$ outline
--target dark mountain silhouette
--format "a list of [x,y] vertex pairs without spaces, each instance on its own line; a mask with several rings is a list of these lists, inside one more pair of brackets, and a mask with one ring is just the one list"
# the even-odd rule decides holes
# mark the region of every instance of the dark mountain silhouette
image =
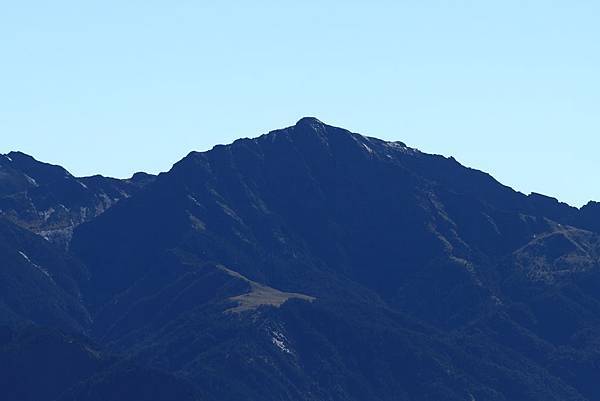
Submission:
[[0,325],[21,326],[32,324],[47,325],[73,331],[83,331],[91,324],[91,318],[85,306],[81,301],[80,282],[86,279],[87,272],[83,265],[54,247],[48,241],[0,217],[0,258],[2,265],[0,271]]
[[0,155],[0,211],[2,215],[16,223],[64,247],[68,246],[74,227],[99,215],[117,202],[134,194],[145,185],[153,180],[153,176],[139,172],[128,180],[120,180],[98,176],[77,178],[61,167],[37,161],[32,157],[20,152],[11,152],[6,155]]
[[[192,152],[166,173],[118,182],[100,177],[79,201],[69,197],[56,182],[79,181],[55,167],[35,176],[28,166],[3,167],[0,187],[7,195],[33,192],[29,178],[45,183],[44,195],[75,210],[92,207],[113,189],[123,196],[73,224],[74,231],[68,252],[36,236],[36,246],[53,248],[64,283],[49,291],[37,282],[45,277],[28,273],[22,282],[50,312],[42,321],[36,308],[15,307],[20,291],[5,300],[7,333],[21,333],[24,321],[42,331],[47,326],[61,329],[50,338],[77,336],[77,344],[93,344],[95,358],[82,376],[62,378],[55,399],[68,400],[120,399],[118,394],[137,399],[278,400],[600,400],[594,381],[600,371],[600,209],[594,202],[579,210],[540,194],[525,195],[504,186],[485,173],[462,166],[456,159],[423,153],[400,142],[386,142],[327,125],[314,118],[303,118],[295,126],[200,153]],[[14,349],[30,349],[24,335],[10,334],[0,358],[14,358]],[[4,207],[6,217],[41,234],[36,218]],[[5,286],[19,271],[35,272],[25,258],[3,270]],[[19,255],[22,239],[6,243],[6,255]],[[19,238],[33,235],[6,221]],[[89,361],[84,351],[64,362]],[[36,352],[29,352],[30,360],[35,364]],[[165,385],[153,388],[158,379]]]
[[133,399],[143,401],[157,400],[162,401],[172,400],[193,401],[197,399],[190,384],[165,372],[140,366],[118,357],[104,353],[97,345],[79,336],[68,335],[53,329],[30,326],[13,331],[4,329],[4,334],[11,337],[0,344],[0,358],[3,362],[0,368],[0,386],[4,400],[34,401],[43,400],[80,401]]

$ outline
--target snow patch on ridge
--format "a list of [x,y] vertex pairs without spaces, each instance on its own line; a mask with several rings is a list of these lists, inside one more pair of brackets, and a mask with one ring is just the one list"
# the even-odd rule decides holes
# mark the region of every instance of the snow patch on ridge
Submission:
[[36,187],[38,187],[39,186],[36,180],[29,176],[30,175],[24,174],[26,179],[27,179],[29,183]]
[[293,353],[292,352],[289,348],[287,344],[287,339],[284,334],[279,331],[275,330],[271,332],[271,340],[274,345],[282,352],[289,354]]
[[52,277],[48,271],[35,263],[23,252],[22,251],[18,251],[21,256],[30,264],[37,269],[43,274],[52,280]]

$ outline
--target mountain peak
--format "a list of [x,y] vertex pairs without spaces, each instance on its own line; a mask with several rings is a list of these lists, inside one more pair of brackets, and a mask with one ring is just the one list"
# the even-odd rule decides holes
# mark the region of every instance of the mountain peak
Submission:
[[305,128],[318,129],[324,127],[325,124],[318,119],[314,117],[307,117],[309,116],[301,118],[296,124],[295,127],[300,128]]
[[10,162],[11,167],[20,171],[41,184],[41,183],[64,179],[72,176],[67,170],[60,166],[39,161],[30,155],[19,151],[11,151],[2,158]]

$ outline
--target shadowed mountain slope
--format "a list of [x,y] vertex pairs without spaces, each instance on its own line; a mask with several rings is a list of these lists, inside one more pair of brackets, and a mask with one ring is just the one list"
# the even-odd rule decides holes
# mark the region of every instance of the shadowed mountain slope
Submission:
[[[137,195],[122,202],[92,222],[77,228],[72,249],[90,268],[91,280],[86,297],[97,316],[93,331],[124,352],[132,347],[142,356],[166,364],[198,381],[207,380],[203,366],[221,366],[223,354],[231,355],[227,335],[210,331],[219,325],[226,333],[247,331],[247,355],[234,359],[243,373],[233,378],[223,371],[218,376],[230,389],[240,387],[257,399],[269,398],[267,389],[282,388],[272,399],[328,399],[466,399],[468,393],[479,399],[596,399],[589,389],[591,383],[576,373],[587,363],[578,359],[581,352],[597,361],[596,346],[588,340],[575,341],[585,332],[595,332],[599,321],[598,298],[592,288],[598,274],[598,234],[573,227],[581,217],[581,211],[540,195],[526,196],[500,184],[487,174],[462,166],[452,158],[426,154],[398,142],[385,142],[324,124],[313,118],[302,119],[294,126],[252,139],[245,139],[201,153],[193,152]],[[255,332],[254,324],[285,328],[296,314],[303,324],[295,330],[310,332],[304,340],[320,342],[337,325],[347,328],[326,340],[333,354],[321,352],[314,366],[308,364],[310,349],[296,350],[281,344],[288,338],[300,341],[293,331],[271,336],[273,349],[298,358],[295,377],[286,366],[271,361],[275,368],[243,365],[244,358],[263,359],[264,336]],[[235,319],[222,313],[232,307],[225,303],[249,291],[235,288],[248,284],[215,270],[211,265],[223,265],[252,281],[285,292],[298,293],[317,298],[311,305],[301,301],[287,302],[274,312],[261,307]],[[386,337],[370,324],[397,330],[385,351],[373,351],[373,361],[346,360],[347,354]],[[434,358],[424,363],[423,372],[434,376],[402,382],[400,378],[419,363],[399,356],[413,347]],[[334,370],[345,371],[357,388],[342,379],[326,384],[310,373],[332,363],[330,357],[339,361]],[[461,384],[435,369],[435,348],[466,381]],[[198,347],[179,346],[187,364],[173,363],[171,341],[189,337]],[[500,370],[522,372],[523,378],[506,377],[504,384],[494,384],[490,359]],[[211,299],[179,304],[182,295],[195,297],[215,291]],[[315,328],[309,316],[321,314],[326,323]],[[407,319],[419,322],[410,335],[404,332]],[[442,390],[425,395],[430,382],[439,382]],[[236,398],[226,390],[212,390],[223,399]],[[400,321],[381,318],[384,313],[400,313]],[[469,342],[482,351],[465,354]],[[369,374],[355,370],[374,362]],[[355,338],[350,333],[364,324],[365,330]],[[553,381],[552,390],[542,389],[545,380]],[[561,365],[562,354],[573,361],[567,366]],[[363,308],[364,314],[357,322],[354,311]],[[224,347],[207,361],[205,354]],[[208,279],[219,281],[207,292]],[[197,334],[199,325],[212,334]],[[251,392],[250,382],[263,383]],[[326,391],[335,383],[338,394]],[[249,314],[253,323],[244,329]],[[282,389],[296,388],[294,394]]]
[[138,173],[128,180],[121,180],[97,176],[78,178],[73,176],[62,167],[37,161],[32,157],[20,152],[11,152],[6,155],[0,155],[0,215],[34,232],[63,247],[67,247],[75,227],[84,222],[92,219],[106,210],[120,200],[128,197],[153,180],[153,176],[142,173]]
[[87,271],[83,265],[54,247],[44,239],[22,228],[7,220],[0,218],[0,324],[15,327],[33,324],[54,326],[65,330],[84,331],[90,326],[91,318],[85,306],[82,302],[79,284],[87,278]]
[[[62,255],[80,267],[82,274],[69,274],[87,321],[66,328],[93,342],[100,356],[118,361],[92,369],[85,377],[64,385],[61,400],[112,399],[126,388],[138,390],[127,396],[142,399],[155,392],[157,399],[241,400],[328,400],[333,401],[396,400],[600,400],[594,385],[600,370],[600,217],[593,202],[580,210],[538,193],[527,196],[501,184],[488,174],[463,166],[454,159],[423,153],[400,142],[387,142],[324,124],[315,118],[303,118],[294,126],[189,155],[157,177],[113,183],[125,193],[120,200],[76,225],[68,253]],[[22,165],[0,185],[7,194],[32,192],[27,175],[37,182],[65,175],[58,167],[37,177]],[[72,293],[61,286],[48,302],[55,306]],[[137,385],[152,377],[164,378],[165,388]],[[23,256],[12,270],[36,271]],[[59,307],[55,317],[39,324],[53,326],[66,308]],[[6,253],[17,258],[19,243],[7,246]],[[103,199],[104,186],[89,199]]]

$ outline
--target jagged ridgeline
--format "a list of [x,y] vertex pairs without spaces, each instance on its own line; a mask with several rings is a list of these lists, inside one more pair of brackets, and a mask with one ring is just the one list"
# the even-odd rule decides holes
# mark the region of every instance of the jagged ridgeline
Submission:
[[463,166],[454,159],[424,153],[401,142],[388,142],[324,124],[315,118],[303,118],[294,126],[189,155],[158,177],[140,173],[125,181],[96,176],[80,178],[16,151],[0,157],[0,398],[12,400],[178,400],[369,401],[510,400],[529,401],[600,400],[595,384],[600,374],[600,206],[594,202],[579,210],[540,194],[525,195],[503,185],[486,173]]

